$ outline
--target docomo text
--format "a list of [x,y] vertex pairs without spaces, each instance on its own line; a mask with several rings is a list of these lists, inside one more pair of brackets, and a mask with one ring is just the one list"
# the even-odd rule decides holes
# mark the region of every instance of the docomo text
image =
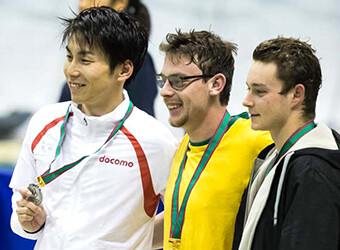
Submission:
[[99,158],[99,161],[104,163],[111,164],[119,166],[125,166],[130,167],[130,168],[134,166],[133,162],[129,162],[129,161],[112,158],[110,158],[104,155]]

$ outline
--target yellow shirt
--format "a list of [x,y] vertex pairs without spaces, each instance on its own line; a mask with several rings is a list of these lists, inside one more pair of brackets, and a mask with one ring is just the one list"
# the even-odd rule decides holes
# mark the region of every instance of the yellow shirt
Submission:
[[[233,238],[235,222],[243,192],[248,183],[252,167],[253,162],[259,152],[272,142],[269,132],[255,131],[250,129],[250,119],[238,119],[226,133],[213,154],[210,160],[193,189],[190,195],[186,209],[180,247],[181,250],[197,250],[201,249],[208,250],[231,249]],[[188,135],[185,135],[175,156],[173,162],[165,196],[164,205],[165,209],[164,220],[164,250],[171,249],[171,244],[168,243],[171,223],[171,209],[173,193],[180,166],[189,141]],[[194,145],[190,143],[179,192],[179,208],[182,203],[185,192],[201,158],[207,145]]]

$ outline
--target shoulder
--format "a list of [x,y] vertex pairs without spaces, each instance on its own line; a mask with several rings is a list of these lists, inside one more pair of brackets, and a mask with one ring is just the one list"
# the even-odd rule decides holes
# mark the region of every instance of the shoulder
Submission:
[[250,145],[254,144],[261,145],[265,146],[273,143],[273,141],[269,132],[270,131],[266,131],[254,130],[251,127],[251,120],[246,118],[239,117],[233,124],[231,128],[230,129],[230,135],[236,137],[238,141],[244,141],[244,142],[249,144]]
[[236,119],[235,121],[230,129],[237,130],[237,131],[241,131],[250,135],[254,135],[256,136],[265,134],[269,134],[269,132],[268,131],[264,131],[256,130],[251,129],[251,120],[248,118],[238,117],[237,121]]
[[38,110],[31,118],[26,131],[25,139],[25,143],[33,150],[40,140],[43,138],[47,131],[53,130],[60,134],[60,130],[58,131],[55,130],[57,124],[58,124],[63,120],[70,102],[66,102],[64,103],[59,103],[47,105]]
[[60,102],[62,103],[57,103],[49,104],[41,108],[33,115],[32,119],[37,120],[39,119],[46,120],[52,119],[60,116],[64,116],[66,113],[67,109],[70,104],[70,102]]
[[56,103],[47,105],[38,110],[32,117],[30,121],[29,128],[42,128],[57,119],[61,119],[66,113],[67,109],[70,104],[70,102],[64,102],[60,103]]
[[290,167],[299,166],[296,173],[302,173],[307,170],[324,171],[327,167],[336,169],[340,172],[340,167],[338,162],[340,161],[340,150],[334,150],[318,148],[304,148],[306,149],[301,149],[294,152],[290,159],[289,164]]
[[180,157],[180,158],[183,157],[184,152],[186,151],[189,143],[189,138],[188,134],[185,134],[181,141],[180,142],[178,148],[176,152],[175,158]]
[[178,143],[177,139],[173,135],[169,129],[162,123],[153,117],[149,115],[145,112],[141,110],[135,107],[130,117],[126,121],[124,125],[127,129],[132,134],[139,140],[143,142],[149,143],[153,143],[156,145],[165,144],[174,145],[177,147]]
[[316,183],[316,182],[321,183],[335,187],[340,193],[340,166],[338,162],[340,161],[339,153],[337,153],[333,150],[319,149],[303,149],[305,150],[298,151],[292,156],[289,162],[287,171],[290,179],[297,183],[301,183],[305,182]]

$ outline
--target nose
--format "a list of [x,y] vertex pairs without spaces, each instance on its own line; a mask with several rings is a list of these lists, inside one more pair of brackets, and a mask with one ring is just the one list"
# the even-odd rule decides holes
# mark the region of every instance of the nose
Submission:
[[162,87],[160,91],[160,95],[163,97],[168,97],[173,95],[174,94],[174,90],[171,86],[168,79],[167,78],[163,87]]
[[253,100],[252,100],[250,92],[248,92],[242,103],[243,106],[248,107],[248,108],[253,106],[254,104]]
[[77,78],[80,74],[80,72],[76,63],[74,60],[69,61],[68,59],[67,59],[64,64],[64,73],[67,79],[70,78]]

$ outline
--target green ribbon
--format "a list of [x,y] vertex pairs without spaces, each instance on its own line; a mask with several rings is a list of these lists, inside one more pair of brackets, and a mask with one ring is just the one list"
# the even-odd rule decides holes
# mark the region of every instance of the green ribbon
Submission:
[[176,181],[172,199],[171,223],[170,234],[170,238],[176,239],[180,239],[181,237],[182,228],[184,223],[185,212],[188,201],[190,194],[205,168],[217,147],[223,136],[228,130],[235,121],[229,114],[226,110],[215,132],[203,154],[194,174],[190,181],[184,196],[180,209],[179,209],[179,191],[180,185],[182,178],[183,170],[186,163],[187,157],[187,153],[189,146],[189,144],[186,150],[182,161],[179,169],[179,173]]
[[131,101],[130,101],[128,109],[123,118],[121,122],[116,125],[112,131],[107,139],[101,147],[92,154],[88,155],[82,157],[76,161],[66,165],[60,168],[55,171],[51,172],[51,166],[55,161],[57,159],[61,152],[61,147],[64,140],[66,134],[65,130],[66,124],[70,116],[70,108],[71,104],[69,105],[62,125],[61,126],[61,134],[60,139],[57,146],[56,153],[54,158],[50,164],[48,170],[41,175],[42,176],[37,177],[37,180],[40,186],[42,187],[46,185],[51,182],[65,172],[69,170],[77,165],[85,159],[89,157],[91,155],[95,154],[101,150],[117,133],[124,123],[127,118],[131,113],[133,108],[133,105]]
[[272,168],[284,154],[286,154],[289,149],[301,138],[307,133],[311,131],[312,129],[316,127],[316,124],[312,121],[307,123],[293,133],[286,141],[281,149],[278,154],[271,163],[268,168],[268,169],[266,173],[267,176]]

